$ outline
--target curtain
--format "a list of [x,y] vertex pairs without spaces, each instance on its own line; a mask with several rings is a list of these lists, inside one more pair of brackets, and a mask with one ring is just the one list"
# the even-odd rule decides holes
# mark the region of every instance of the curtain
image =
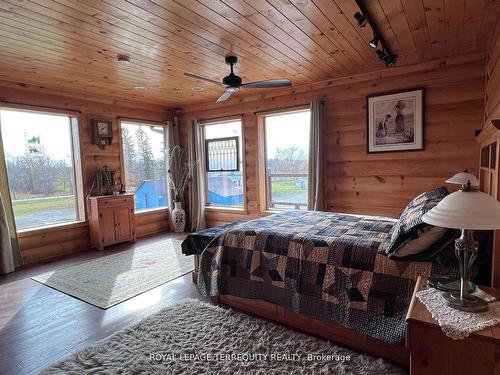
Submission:
[[[165,154],[165,171],[166,181],[168,193],[168,206],[170,213],[171,213],[174,207],[174,191],[170,188],[169,177],[170,160],[169,156],[176,144],[175,141],[175,137],[173,127],[173,123],[170,121],[165,121],[164,124],[164,134]],[[171,214],[169,214],[169,225],[171,231],[174,227],[173,218]]]
[[189,193],[189,205],[190,231],[197,231],[206,228],[205,217],[205,212],[206,198],[205,193],[206,181],[205,166],[204,143],[203,128],[197,120],[192,120],[189,129],[189,164],[191,166]]
[[16,267],[22,265],[22,260],[19,246],[9,190],[6,166],[3,147],[3,143],[0,130],[0,275],[14,271]]
[[324,203],[324,104],[318,100],[311,102],[310,136],[309,151],[308,176],[308,209],[316,211],[325,209]]

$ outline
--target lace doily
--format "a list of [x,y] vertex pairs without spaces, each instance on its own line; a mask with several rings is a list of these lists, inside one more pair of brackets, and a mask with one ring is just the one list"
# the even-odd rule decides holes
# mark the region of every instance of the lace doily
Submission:
[[500,302],[489,303],[488,311],[480,313],[471,313],[453,309],[445,304],[441,292],[433,288],[428,288],[417,293],[416,296],[427,308],[434,319],[436,319],[443,332],[449,337],[456,340],[466,338],[472,333],[500,323]]

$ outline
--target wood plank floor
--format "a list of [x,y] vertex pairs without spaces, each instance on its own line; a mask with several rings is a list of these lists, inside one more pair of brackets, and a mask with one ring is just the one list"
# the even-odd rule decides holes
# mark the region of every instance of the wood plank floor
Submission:
[[185,234],[166,233],[142,239],[134,244],[123,244],[111,247],[102,252],[90,251],[72,257],[37,265],[24,267],[14,273],[0,277],[0,374],[30,374],[37,373],[46,366],[81,348],[100,340],[121,329],[165,307],[173,305],[186,298],[194,298],[209,302],[206,298],[200,296],[189,274],[182,276],[108,309],[104,310],[43,285],[30,279],[31,276],[72,265],[80,262],[97,258],[170,238],[183,239]]

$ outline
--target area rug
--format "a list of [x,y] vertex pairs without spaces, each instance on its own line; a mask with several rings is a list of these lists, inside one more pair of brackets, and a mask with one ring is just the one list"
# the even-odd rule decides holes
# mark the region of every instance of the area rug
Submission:
[[42,371],[42,375],[57,374],[240,374],[343,374],[369,375],[392,374],[408,374],[405,370],[385,362],[292,330],[280,325],[252,317],[245,314],[222,308],[191,299],[187,299],[176,305],[165,309],[109,337],[97,344],[84,349]]
[[141,246],[115,254],[36,276],[32,279],[91,304],[105,309],[124,301],[189,272],[194,269],[194,262],[191,256],[186,256],[181,253],[181,241],[169,239],[149,245]]

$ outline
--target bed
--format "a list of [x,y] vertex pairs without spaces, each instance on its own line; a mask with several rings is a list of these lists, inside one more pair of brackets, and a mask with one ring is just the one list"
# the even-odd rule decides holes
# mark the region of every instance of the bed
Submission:
[[288,211],[245,222],[236,222],[190,234],[182,244],[185,255],[201,255],[197,278],[198,288],[202,294],[210,297],[229,296],[238,301],[265,301],[269,304],[282,307],[297,314],[303,314],[325,321],[329,321],[379,342],[404,348],[406,327],[405,319],[415,284],[418,276],[458,275],[458,268],[435,260],[414,262],[389,259],[383,252],[396,221],[392,218],[306,211]]

